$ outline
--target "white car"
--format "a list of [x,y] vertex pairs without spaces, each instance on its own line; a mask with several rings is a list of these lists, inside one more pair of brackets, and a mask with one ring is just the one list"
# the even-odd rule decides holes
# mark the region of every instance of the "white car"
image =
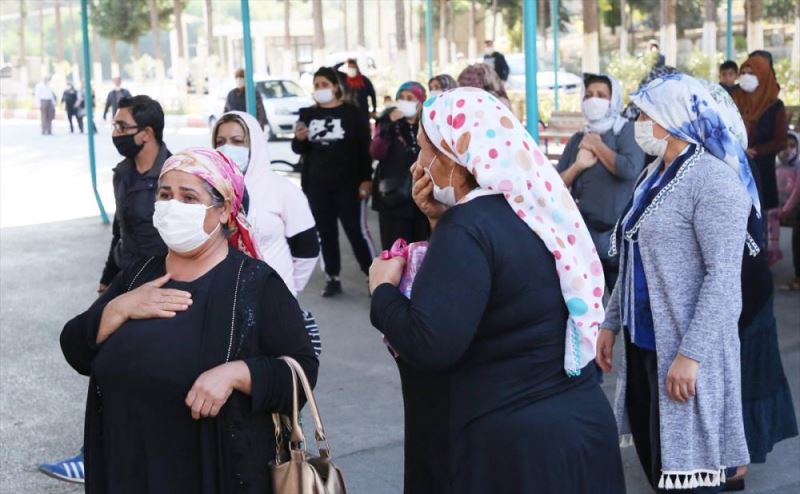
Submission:
[[[525,68],[525,58],[524,54],[511,54],[505,57],[509,67],[509,77],[505,84],[506,90],[513,90],[524,91],[526,79]],[[538,61],[537,84],[539,90],[543,90],[552,91],[555,86],[555,72],[545,59],[540,57]],[[572,93],[579,92],[584,80],[579,76],[560,69],[558,72],[558,90],[567,93]]]
[[[296,82],[290,79],[274,78],[256,78],[255,87],[262,100],[268,122],[263,130],[270,141],[279,138],[291,138],[294,134],[294,126],[298,118],[300,109],[311,106],[315,103]],[[227,96],[231,89],[235,88],[235,83],[231,80],[229,83],[220,85],[209,93],[204,99],[204,118],[211,128],[223,113]]]

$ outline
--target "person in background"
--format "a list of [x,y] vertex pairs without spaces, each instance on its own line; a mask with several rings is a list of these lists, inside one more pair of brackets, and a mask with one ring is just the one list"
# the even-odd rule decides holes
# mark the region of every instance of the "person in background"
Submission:
[[428,80],[428,87],[429,93],[431,97],[437,96],[446,91],[458,87],[458,82],[453,77],[448,74],[439,74]]
[[83,133],[83,121],[78,115],[78,94],[72,82],[68,82],[65,90],[62,95],[61,101],[64,105],[65,112],[66,112],[70,128],[70,133],[74,133],[73,118],[75,119],[81,133]]
[[503,82],[491,66],[479,63],[467,66],[458,76],[457,83],[459,87],[472,87],[482,89],[498,99],[507,107],[511,110],[511,103],[505,90]]
[[[116,209],[113,220],[111,245],[97,291],[101,298],[117,274],[128,269],[138,260],[167,254],[167,247],[153,223],[154,206],[159,175],[165,161],[172,155],[163,141],[164,114],[160,104],[148,96],[138,95],[119,100],[119,107],[114,118],[112,139],[118,153],[125,158],[113,169],[113,181]],[[75,457],[50,464],[43,464],[38,468],[45,474],[66,481],[82,483],[84,479],[83,448]]]
[[[279,274],[293,296],[297,297],[307,284],[317,263],[319,255],[319,242],[314,220],[307,200],[301,189],[284,177],[273,172],[270,166],[270,157],[266,138],[255,118],[245,112],[229,112],[222,115],[213,128],[211,138],[214,147],[233,161],[244,175],[246,188],[249,195],[249,202],[246,207],[246,215],[263,260]],[[321,344],[317,325],[311,313],[304,311],[306,325],[318,357],[321,350]]]
[[608,256],[610,237],[644,166],[645,154],[635,142],[634,124],[621,115],[623,104],[622,87],[615,78],[602,74],[587,74],[584,78],[582,112],[588,123],[584,129],[571,137],[556,167],[565,184],[570,190],[587,225],[602,263],[608,294],[614,288],[619,269],[618,256]]
[[655,66],[665,66],[665,57],[660,51],[660,46],[658,42],[654,39],[653,39],[648,42],[648,49],[650,53],[655,55]]
[[393,106],[393,100],[391,96],[392,95],[385,95],[383,98],[383,102],[382,102],[384,110],[389,108]]
[[246,490],[262,493],[273,492],[267,466],[275,458],[276,446],[272,413],[287,413],[292,407],[292,381],[290,369],[279,357],[290,356],[301,365],[313,387],[319,364],[304,329],[301,310],[278,274],[260,259],[243,212],[244,176],[223,154],[208,148],[190,148],[170,157],[163,165],[158,183],[153,222],[169,250],[161,255],[145,257],[121,270],[106,292],[85,311],[65,324],[60,341],[65,359],[79,374],[89,376],[84,437],[86,446],[86,491],[93,494],[132,493],[197,493],[220,494]]
[[785,147],[788,129],[787,114],[783,101],[778,98],[780,90],[774,72],[771,67],[769,59],[761,55],[752,55],[741,65],[739,83],[741,91],[736,91],[732,95],[746,126],[748,138],[747,156],[752,160],[758,173],[762,206],[765,213],[778,206],[778,195],[775,170],[775,157]]
[[55,117],[55,106],[58,100],[49,85],[51,80],[50,76],[45,76],[42,81],[38,82],[34,88],[35,100],[39,105],[41,121],[41,131],[42,135],[52,135],[52,122]]
[[675,489],[696,493],[718,492],[726,481],[726,468],[750,463],[743,419],[741,362],[738,323],[742,307],[742,251],[757,252],[759,197],[744,150],[732,128],[729,109],[720,105],[701,82],[680,73],[654,80],[630,97],[641,113],[635,125],[635,139],[644,152],[657,158],[638,182],[611,241],[612,253],[619,250],[621,271],[609,301],[597,341],[597,363],[606,373],[611,371],[613,342],[621,330],[624,338],[624,358],[618,376],[616,412],[621,435],[630,432],[644,472],[654,490]]
[[[351,58],[346,61],[346,76],[344,79],[344,86],[352,101],[370,118],[376,118],[377,106],[376,93],[373,85],[369,78],[362,74],[356,59]],[[337,71],[344,64],[340,63],[332,67]],[[372,105],[370,109],[370,101]]]
[[785,149],[776,155],[776,180],[778,192],[778,206],[768,212],[768,232],[769,236],[768,251],[769,264],[773,265],[782,259],[783,255],[780,246],[780,235],[781,225],[792,225],[792,217],[800,201],[800,160],[798,156],[798,134],[789,130]]
[[593,360],[596,329],[603,317],[602,298],[603,274],[589,234],[568,191],[519,120],[483,90],[461,87],[425,101],[418,139],[421,151],[413,172],[415,200],[433,227],[430,245],[413,283],[410,300],[397,287],[403,268],[403,259],[375,260],[370,272],[372,297],[370,319],[398,354],[405,411],[405,492],[410,494],[565,493],[624,494],[626,488],[612,410],[599,385]]
[[[245,73],[244,69],[240,68],[235,71],[235,79],[236,87],[229,92],[226,99],[223,111],[226,113],[231,111],[248,112],[247,107],[247,103],[245,83]],[[261,96],[256,88],[255,100],[256,102],[256,117],[262,129],[263,129],[267,122],[267,119]]]
[[493,40],[485,40],[485,49],[483,59],[483,63],[491,67],[502,81],[507,81],[510,71],[508,64],[503,54],[495,50],[494,47]]
[[[82,90],[78,90],[77,111],[77,115],[76,117],[81,128],[83,127],[83,119],[87,114],[84,93]],[[89,129],[96,135],[98,131],[94,121],[94,112],[93,110],[91,121],[87,122]],[[93,87],[90,94],[92,99],[91,104],[92,109],[94,110],[95,106],[95,92]]]
[[386,110],[377,123],[378,130],[370,145],[370,153],[373,159],[379,161],[373,181],[372,207],[378,214],[382,247],[388,251],[396,239],[402,238],[409,243],[428,239],[429,228],[427,219],[414,203],[411,194],[412,183],[410,169],[419,154],[417,135],[419,131],[419,112],[426,97],[424,86],[416,82],[411,81],[401,84],[396,95],[397,106]]
[[719,84],[730,94],[738,90],[739,86],[736,82],[739,76],[739,69],[737,63],[732,60],[727,60],[719,66]]
[[320,237],[325,272],[327,276],[326,286],[322,293],[323,297],[331,297],[342,293],[341,282],[339,278],[341,267],[337,222],[341,222],[362,272],[367,275],[375,250],[366,222],[366,202],[372,191],[372,160],[369,154],[370,138],[369,123],[364,112],[354,105],[343,100],[344,93],[335,70],[328,67],[321,67],[314,75],[314,106],[300,110],[299,118],[292,143],[292,151],[300,155],[303,161],[302,186],[308,198]]
[[103,114],[103,120],[107,120],[107,115],[110,109],[111,111],[112,118],[116,115],[120,101],[124,98],[129,98],[133,95],[126,89],[121,87],[121,78],[118,76],[112,78],[114,88],[109,92],[107,96]]

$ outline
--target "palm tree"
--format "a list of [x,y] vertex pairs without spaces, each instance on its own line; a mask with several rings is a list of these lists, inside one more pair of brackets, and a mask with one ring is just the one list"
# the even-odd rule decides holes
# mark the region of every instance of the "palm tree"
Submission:
[[704,0],[704,18],[702,44],[703,52],[707,55],[712,55],[716,53],[716,39],[717,35],[716,12],[716,0]]
[[582,0],[583,10],[583,49],[582,72],[595,73],[599,72],[599,24],[598,5],[597,0]]
[[762,20],[763,10],[763,4],[762,0],[746,0],[747,29],[747,40],[748,52],[764,48],[764,41]]

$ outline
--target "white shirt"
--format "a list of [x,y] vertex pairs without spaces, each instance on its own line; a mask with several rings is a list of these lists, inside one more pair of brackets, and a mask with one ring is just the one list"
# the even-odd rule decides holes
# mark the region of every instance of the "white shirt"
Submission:
[[41,81],[37,83],[34,90],[35,94],[35,98],[37,101],[46,100],[52,100],[55,104],[56,100],[55,95],[48,85]]
[[[296,276],[293,260],[287,239],[316,226],[306,198],[301,189],[283,176],[272,172],[261,174],[254,180],[248,180],[247,186],[250,197],[249,212],[247,218],[253,228],[253,233],[264,260],[268,264],[279,274],[291,292],[296,296],[308,280],[308,276]],[[315,258],[312,262],[317,263]]]

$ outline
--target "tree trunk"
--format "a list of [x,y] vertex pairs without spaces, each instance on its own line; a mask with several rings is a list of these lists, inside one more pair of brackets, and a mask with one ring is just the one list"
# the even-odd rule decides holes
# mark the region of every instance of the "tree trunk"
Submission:
[[63,39],[62,24],[61,11],[60,4],[59,0],[55,0],[54,6],[55,14],[55,25],[56,47],[56,58],[58,63],[64,62],[65,58],[65,52]]
[[109,50],[111,62],[111,76],[113,77],[122,75],[120,73],[118,59],[117,40],[113,39],[108,39],[109,46]]
[[74,2],[70,1],[68,4],[68,32],[70,33],[69,38],[70,55],[72,64],[73,81],[77,83],[82,79],[81,70],[79,64],[79,60],[78,47],[75,41],[76,37],[75,34],[76,30],[75,26],[73,6]]
[[349,51],[349,43],[348,24],[348,20],[347,1],[342,1],[343,21],[343,27],[344,43],[345,51]]
[[674,66],[677,64],[677,33],[676,18],[677,0],[661,0],[661,41],[660,46],[661,52],[665,57],[665,61],[667,65]]
[[582,0],[583,12],[583,47],[582,70],[585,73],[599,73],[599,35],[598,30],[599,26],[598,9],[597,0]]
[[49,72],[46,66],[46,57],[44,41],[44,15],[43,8],[44,4],[42,1],[39,5],[39,46],[40,64],[42,68],[42,75],[43,75]]
[[546,52],[547,48],[548,39],[547,32],[547,26],[548,20],[547,16],[548,10],[548,4],[552,0],[539,0],[537,4],[537,11],[538,9],[537,18],[538,23],[537,38],[541,35],[542,41],[542,47]]
[[312,12],[314,27],[314,64],[317,66],[324,64],[324,59],[325,39],[323,21],[323,15],[322,0],[313,0],[312,7]]
[[383,38],[382,34],[383,30],[383,19],[382,10],[381,5],[382,7],[383,2],[375,2],[377,5],[377,13],[378,27],[377,31],[378,35],[378,50],[382,52],[383,44]]
[[476,12],[476,0],[470,0],[468,36],[468,47],[467,52],[468,60],[474,60],[477,56],[476,22],[477,17]]
[[447,2],[448,28],[448,54],[450,62],[455,62],[457,58],[456,53],[457,53],[455,29],[455,9],[454,2]]
[[141,49],[140,44],[138,39],[132,43],[131,46],[132,51],[132,55],[135,60],[138,60],[141,56]]
[[292,40],[291,31],[291,0],[284,0],[284,38],[283,65],[284,73],[288,74],[293,71],[294,56],[295,52]]
[[[716,0],[704,0],[704,18],[702,44],[702,50],[707,55],[712,56],[716,53],[717,35]],[[716,63],[711,65],[716,67]]]
[[153,57],[158,62],[163,61],[160,40],[160,31],[158,11],[156,0],[148,0],[150,13],[150,26],[153,38]]
[[184,41],[182,17],[182,0],[173,0],[173,7],[175,22],[175,28],[177,36],[178,46],[178,54],[182,59],[186,57],[186,53],[185,48]]
[[627,7],[627,0],[620,0],[620,54],[624,56],[629,54],[628,42]]
[[764,48],[763,23],[762,24],[763,8],[763,4],[762,0],[747,0],[746,4],[747,10],[747,40],[748,52],[759,50]]
[[439,30],[438,51],[439,59],[438,57],[440,71],[443,71],[444,67],[448,62],[448,43],[446,37],[446,25],[447,13],[446,0],[439,0]]
[[493,18],[492,29],[492,41],[496,40],[497,33],[497,29],[498,7],[498,0],[493,0],[492,7],[492,14]]
[[[365,19],[364,0],[357,0],[357,41],[358,47],[362,49],[366,47],[365,34]],[[380,31],[380,27],[378,27],[378,31]]]
[[398,51],[396,60],[401,61],[401,65],[405,65],[405,67],[400,67],[396,70],[402,81],[410,76],[407,69],[407,44],[405,28],[405,9],[404,0],[395,0],[395,20],[396,42]]
[[[209,57],[215,53],[215,45],[213,33],[213,9],[212,0],[205,0],[206,33],[208,46],[207,48]],[[289,1],[290,0],[286,0],[288,4]]]
[[100,39],[96,29],[92,28],[91,33],[91,48],[92,78],[93,82],[100,81],[103,79],[102,60],[100,50]]

